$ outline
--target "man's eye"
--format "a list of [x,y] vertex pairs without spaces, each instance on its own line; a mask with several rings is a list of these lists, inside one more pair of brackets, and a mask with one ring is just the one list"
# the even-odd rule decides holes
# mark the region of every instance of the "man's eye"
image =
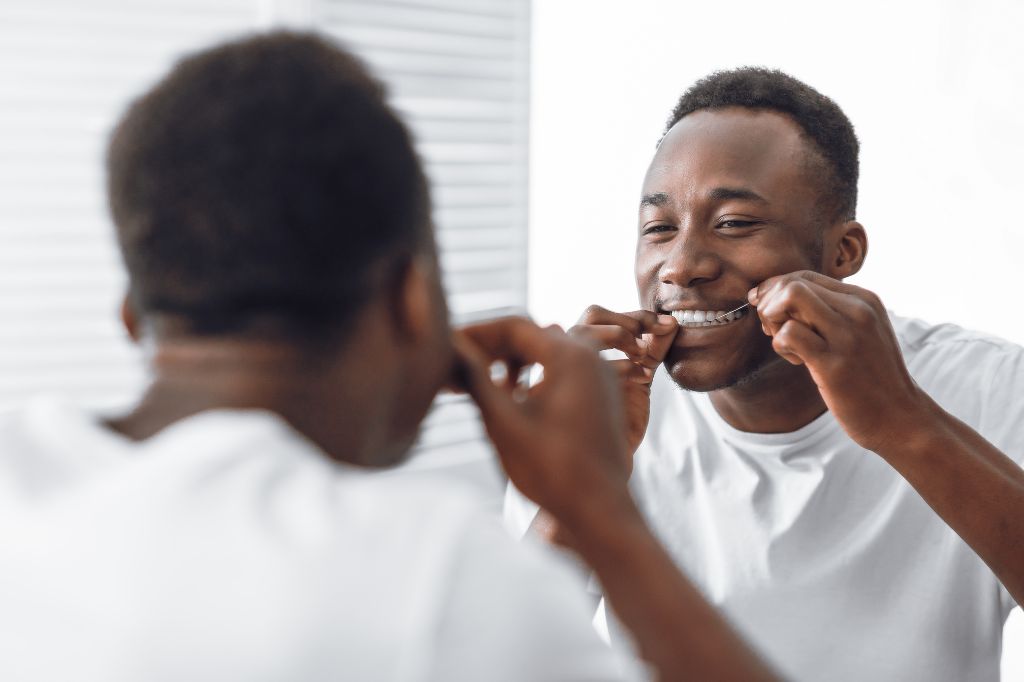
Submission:
[[653,225],[647,226],[643,228],[642,234],[646,235],[666,232],[675,229],[672,225],[657,224]]
[[738,220],[726,220],[719,223],[718,228],[748,228],[760,224],[760,221]]

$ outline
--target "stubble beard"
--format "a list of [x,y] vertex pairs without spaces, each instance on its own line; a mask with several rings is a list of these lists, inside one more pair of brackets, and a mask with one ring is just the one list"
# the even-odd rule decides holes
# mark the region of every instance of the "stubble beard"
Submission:
[[673,381],[680,389],[690,392],[709,393],[724,389],[749,386],[758,382],[768,370],[778,362],[787,362],[776,353],[769,342],[761,351],[748,358],[744,364],[734,370],[731,374],[716,382],[709,384],[699,384],[689,383],[684,380],[678,380],[672,375],[671,368],[665,367]]

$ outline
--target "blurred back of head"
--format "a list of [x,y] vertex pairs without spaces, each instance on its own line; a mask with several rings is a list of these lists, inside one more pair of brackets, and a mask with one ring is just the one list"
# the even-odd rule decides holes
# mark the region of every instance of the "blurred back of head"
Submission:
[[343,330],[373,293],[377,271],[431,245],[428,189],[407,129],[386,104],[384,89],[357,59],[315,35],[278,32],[239,40],[184,59],[157,85],[132,104],[113,133],[107,158],[109,202],[130,281],[130,301],[137,317],[170,317],[190,335],[244,335],[263,330],[268,320],[287,333],[307,337]]

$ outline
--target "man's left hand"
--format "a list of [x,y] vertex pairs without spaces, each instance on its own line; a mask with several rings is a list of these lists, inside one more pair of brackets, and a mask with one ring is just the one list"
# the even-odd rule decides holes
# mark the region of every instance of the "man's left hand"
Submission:
[[878,297],[871,292],[812,271],[800,271],[768,279],[749,292],[748,299],[757,310],[765,333],[771,336],[774,350],[790,363],[807,367],[827,406],[852,439],[865,448],[879,453],[897,445],[911,427],[920,427],[929,414],[930,401],[912,379],[905,365],[899,345],[885,308]]

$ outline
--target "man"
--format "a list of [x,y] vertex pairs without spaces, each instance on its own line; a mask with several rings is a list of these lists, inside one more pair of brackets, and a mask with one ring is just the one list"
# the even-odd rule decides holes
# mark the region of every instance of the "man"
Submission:
[[[949,325],[936,326],[888,315],[875,295],[841,281],[859,271],[867,251],[866,229],[855,220],[858,144],[850,122],[833,102],[808,86],[777,71],[749,68],[715,74],[697,83],[679,100],[645,178],[639,214],[636,274],[642,310],[621,314],[592,306],[571,333],[626,352],[627,359],[613,361],[624,378],[631,447],[636,449],[632,488],[646,516],[679,565],[788,678],[811,680],[998,680],[1002,625],[1012,607],[1024,601],[1024,393],[1024,351],[1011,344]],[[512,503],[508,511],[523,528],[532,512]],[[661,324],[667,313],[679,326]]]
[[[133,104],[113,134],[108,157],[110,207],[129,276],[125,326],[146,348],[153,376],[144,397],[128,414],[105,420],[57,402],[43,400],[0,420],[0,679],[26,681],[293,680],[616,680],[634,672],[596,638],[584,599],[551,556],[514,544],[496,524],[481,522],[466,495],[451,483],[379,472],[404,458],[435,393],[456,375],[477,402],[510,478],[572,534],[577,554],[590,564],[652,669],[664,678],[770,679],[770,675],[682,576],[647,529],[628,493],[617,389],[594,350],[559,331],[512,318],[450,334],[435,254],[426,184],[406,129],[384,102],[382,89],[355,59],[317,37],[282,33],[242,40],[189,57]],[[523,396],[493,384],[487,370],[494,360],[517,366],[536,363],[547,368],[546,380]]]

